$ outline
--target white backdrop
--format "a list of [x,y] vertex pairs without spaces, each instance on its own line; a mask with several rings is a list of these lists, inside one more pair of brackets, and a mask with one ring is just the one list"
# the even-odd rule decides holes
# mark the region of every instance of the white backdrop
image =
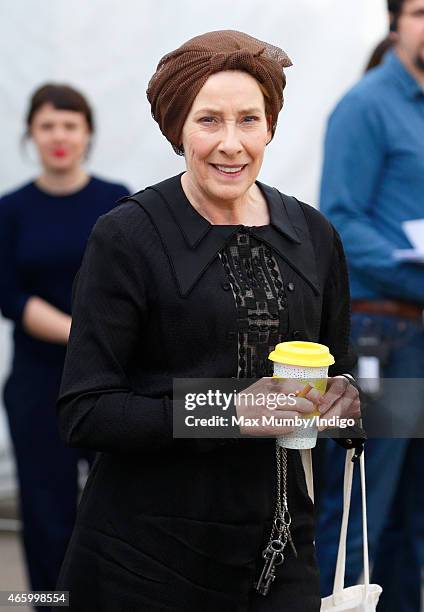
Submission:
[[[295,64],[287,70],[286,100],[274,140],[268,148],[260,179],[315,205],[317,201],[322,143],[326,117],[337,99],[359,77],[371,49],[387,31],[386,0],[230,0],[44,0],[0,0],[1,124],[0,193],[10,189],[36,175],[38,169],[34,151],[29,147],[24,155],[19,146],[29,94],[34,88],[47,81],[67,82],[82,89],[94,106],[98,131],[89,164],[89,171],[125,182],[133,191],[182,170],[184,160],[176,156],[151,117],[145,94],[147,83],[161,56],[194,35],[217,29],[238,29],[282,47]],[[4,379],[10,352],[9,327],[3,320],[0,324],[0,382]],[[0,491],[5,487],[10,469],[1,458],[7,437],[0,410]]]

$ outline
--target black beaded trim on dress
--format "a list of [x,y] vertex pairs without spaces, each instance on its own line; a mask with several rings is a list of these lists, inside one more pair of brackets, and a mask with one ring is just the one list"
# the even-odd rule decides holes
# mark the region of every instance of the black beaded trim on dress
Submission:
[[221,253],[221,259],[233,291],[237,308],[238,338],[238,378],[256,378],[272,375],[273,365],[267,358],[277,343],[284,340],[288,333],[288,319],[287,302],[283,282],[275,256],[269,247],[247,232],[242,230],[233,236]]

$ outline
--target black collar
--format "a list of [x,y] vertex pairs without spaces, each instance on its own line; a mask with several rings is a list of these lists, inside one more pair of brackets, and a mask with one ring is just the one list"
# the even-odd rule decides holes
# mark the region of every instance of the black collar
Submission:
[[[193,248],[197,247],[202,240],[212,228],[216,227],[199,214],[187,199],[181,184],[181,179],[182,173],[176,177],[169,179],[151,187],[154,190],[163,196],[170,206],[170,210],[188,245]],[[292,241],[300,243],[297,233],[287,213],[286,209],[282,204],[278,191],[267,186],[261,183],[257,182],[257,184],[265,196],[269,204],[270,222],[276,229]],[[243,226],[224,226],[234,229],[238,229]]]
[[[247,227],[240,225],[214,225],[210,223],[195,210],[188,200],[182,188],[181,174],[150,187],[127,199],[135,200],[149,216],[160,236],[176,278],[180,293],[183,297],[188,294],[211,263],[233,234],[243,229],[269,245],[311,286],[315,293],[320,293],[316,270],[315,258],[309,237],[305,231],[304,216],[299,203],[295,200],[282,195],[275,189],[261,183],[256,182],[268,201],[270,216],[270,225],[257,227]],[[288,200],[293,200],[296,204],[288,206]]]

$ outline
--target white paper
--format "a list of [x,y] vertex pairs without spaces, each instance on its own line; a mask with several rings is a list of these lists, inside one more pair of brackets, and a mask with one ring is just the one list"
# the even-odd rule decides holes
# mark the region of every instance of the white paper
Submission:
[[373,393],[377,393],[380,389],[380,362],[378,358],[374,356],[360,356],[358,360],[358,372],[361,388],[364,392]]
[[420,251],[424,254],[424,219],[417,219],[403,222],[402,226],[412,246],[415,247],[415,250]]
[[378,358],[374,356],[360,356],[358,360],[358,370],[359,378],[379,378],[380,374],[380,362]]
[[424,219],[417,219],[415,220],[409,220],[402,223],[402,227],[413,248],[405,249],[398,249],[394,251],[394,256],[397,261],[416,263],[424,263]]
[[424,250],[412,249],[398,249],[394,251],[394,257],[397,261],[401,261],[413,263],[419,263],[424,264]]

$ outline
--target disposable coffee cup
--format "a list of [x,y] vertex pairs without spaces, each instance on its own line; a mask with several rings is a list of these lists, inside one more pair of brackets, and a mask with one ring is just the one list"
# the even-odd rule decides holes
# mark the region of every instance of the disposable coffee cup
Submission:
[[[328,367],[336,362],[330,353],[328,347],[319,343],[299,341],[279,343],[268,357],[274,364],[274,377],[284,379],[299,379],[299,396],[305,395],[311,388],[315,388],[323,396],[327,387]],[[310,449],[316,446],[318,428],[313,417],[321,415],[316,409],[310,414],[302,415],[302,425],[295,427],[294,431],[277,438],[278,444],[284,448],[293,449]]]

